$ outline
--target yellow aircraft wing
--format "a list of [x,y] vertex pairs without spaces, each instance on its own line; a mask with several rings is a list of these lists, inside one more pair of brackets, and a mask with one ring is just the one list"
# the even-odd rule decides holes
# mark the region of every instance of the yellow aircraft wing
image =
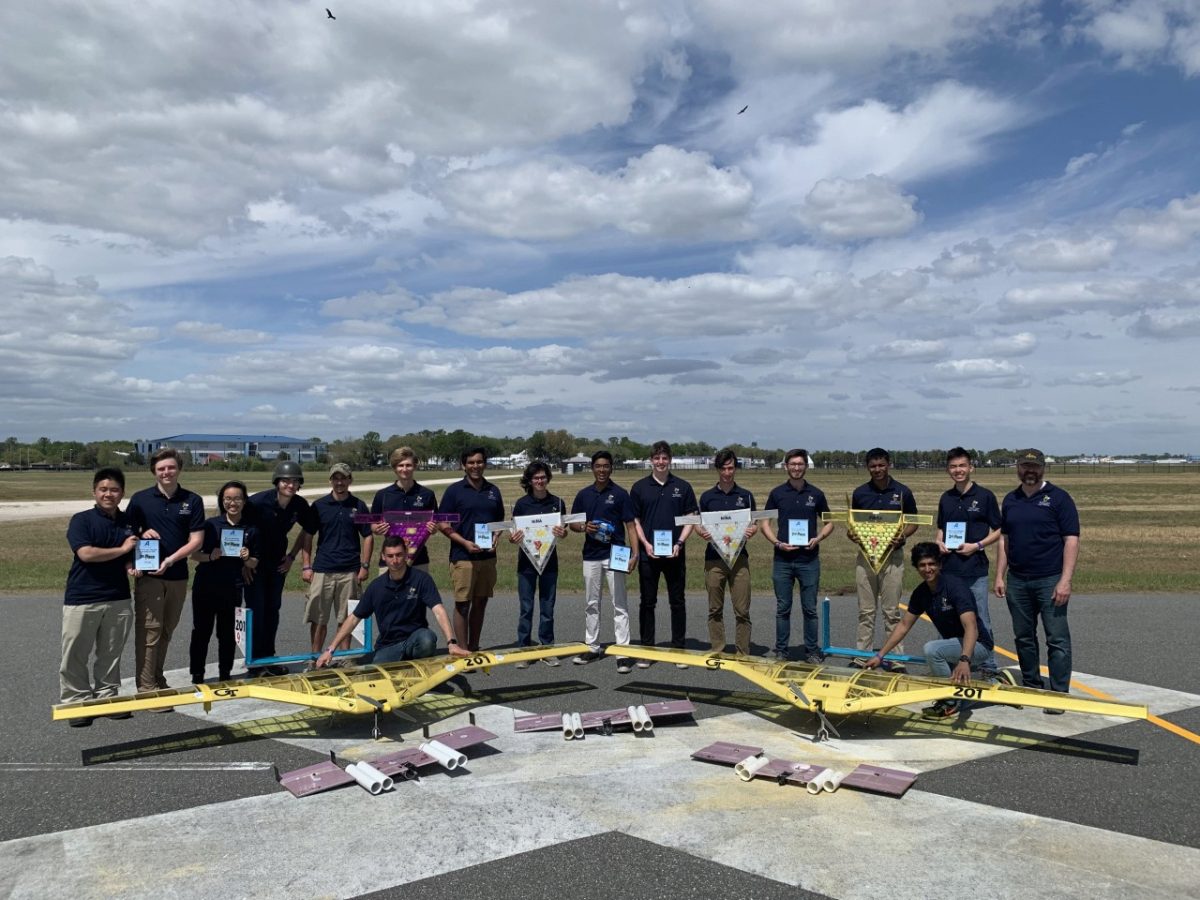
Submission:
[[468,657],[458,658],[447,656],[345,669],[321,669],[299,674],[232,681],[56,705],[52,709],[52,720],[105,716],[120,713],[201,703],[207,711],[213,702],[246,698],[256,698],[326,710],[351,713],[389,712],[412,702],[434,687],[460,674],[489,669],[493,666],[580,654],[589,651],[584,643],[553,646],[477,652]]
[[965,700],[1014,706],[1036,707],[1139,719],[1149,718],[1147,706],[1091,699],[1055,692],[980,681],[959,685],[945,679],[815,664],[774,662],[752,657],[662,648],[611,645],[606,649],[607,654],[646,660],[724,670],[739,675],[778,697],[806,711],[830,714],[856,714],[918,703],[931,703],[940,699]]

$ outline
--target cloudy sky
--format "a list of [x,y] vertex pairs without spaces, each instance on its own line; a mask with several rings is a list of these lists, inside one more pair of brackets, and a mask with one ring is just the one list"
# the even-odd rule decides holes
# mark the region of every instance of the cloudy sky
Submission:
[[856,0],[330,0],[336,21],[305,0],[200,3],[48,2],[0,7],[0,432],[21,438],[153,438],[186,431],[266,432],[325,438],[437,428],[515,435],[558,426],[580,434],[830,448],[1040,445],[1053,452],[1200,451],[1200,6],[1193,0]]

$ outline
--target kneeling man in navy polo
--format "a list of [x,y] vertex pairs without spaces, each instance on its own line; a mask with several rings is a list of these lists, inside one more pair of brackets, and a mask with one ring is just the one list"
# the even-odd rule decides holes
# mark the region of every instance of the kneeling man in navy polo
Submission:
[[435,656],[437,637],[428,626],[427,612],[431,612],[447,641],[448,653],[453,656],[468,656],[468,651],[455,639],[439,593],[433,580],[426,572],[408,566],[407,544],[402,536],[390,536],[384,539],[383,559],[388,571],[378,577],[367,587],[353,612],[348,615],[329,645],[316,660],[317,669],[328,665],[336,648],[349,637],[358,623],[374,615],[377,631],[375,652],[360,659],[361,664],[394,662]]

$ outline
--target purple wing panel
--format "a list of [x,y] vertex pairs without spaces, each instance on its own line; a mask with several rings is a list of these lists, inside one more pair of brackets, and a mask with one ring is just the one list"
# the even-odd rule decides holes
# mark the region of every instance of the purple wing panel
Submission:
[[[473,725],[432,736],[431,738],[456,750],[460,750],[497,738],[495,734],[482,728]],[[561,714],[558,721],[561,728]]]
[[551,714],[541,714],[519,717],[514,720],[514,731],[519,732],[525,732],[562,729],[562,713],[553,713]]
[[917,777],[916,773],[873,766],[865,764],[861,764],[841,781],[841,786],[898,797],[903,795],[915,781]]
[[418,748],[415,747],[395,752],[369,761],[373,766],[386,775],[393,776],[400,774],[410,777],[415,770],[436,761],[432,757],[423,752]]
[[716,742],[696,751],[692,755],[693,759],[730,765],[735,765],[749,757],[758,755],[762,753],[762,748],[748,745],[743,745],[726,742]]
[[686,700],[665,701],[646,704],[647,713],[654,719],[679,715],[686,715],[695,713],[695,707],[691,700]]
[[354,778],[333,762],[328,760],[323,762],[279,775],[279,783],[296,797],[302,797],[340,787],[354,782]]
[[805,785],[826,770],[826,767],[783,760],[771,760],[769,763],[755,773],[756,777],[761,777],[779,780],[781,778],[787,782],[800,785]]
[[596,728],[602,726],[605,719],[609,720],[612,725],[629,724],[631,720],[627,708],[581,713],[581,724],[584,729]]

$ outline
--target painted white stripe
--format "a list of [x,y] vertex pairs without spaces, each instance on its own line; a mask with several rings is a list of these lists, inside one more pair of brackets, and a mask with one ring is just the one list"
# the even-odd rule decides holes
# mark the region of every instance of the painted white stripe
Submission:
[[40,762],[33,763],[17,762],[0,762],[0,771],[7,772],[102,772],[125,771],[262,771],[271,769],[271,763],[261,761],[228,763],[204,762],[169,764],[154,763],[132,764],[98,764],[90,766],[81,766],[62,763]]

